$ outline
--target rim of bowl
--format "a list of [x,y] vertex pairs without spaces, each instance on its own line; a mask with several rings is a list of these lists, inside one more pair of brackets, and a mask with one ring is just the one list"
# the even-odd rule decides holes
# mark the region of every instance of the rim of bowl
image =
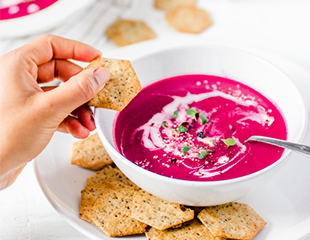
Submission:
[[[100,124],[98,124],[99,134],[103,137],[104,141],[109,149],[115,153],[124,163],[130,167],[135,168],[143,174],[149,174],[152,178],[170,182],[174,184],[181,185],[191,186],[192,187],[196,185],[200,187],[203,186],[207,186],[226,185],[240,182],[252,179],[259,175],[263,175],[281,163],[289,157],[292,152],[291,150],[285,149],[281,157],[276,161],[270,165],[260,170],[250,174],[236,178],[213,181],[202,181],[186,180],[168,177],[168,176],[161,175],[145,169],[135,164],[120,153],[116,149],[107,139],[101,128]],[[179,48],[190,47],[206,46],[211,47],[225,48],[233,50],[250,56],[260,60],[282,74],[295,89],[302,103],[303,103],[302,122],[300,127],[294,138],[295,141],[298,142],[304,137],[306,131],[307,125],[307,121],[308,117],[306,105],[303,97],[300,93],[296,86],[290,78],[280,69],[277,66],[261,57],[254,54],[245,50],[221,44],[207,43],[200,41],[193,42],[188,42],[172,47],[169,44],[166,46],[162,46],[162,49],[155,49],[131,59],[130,61],[134,61],[140,58],[145,57],[167,50],[167,46],[171,49],[175,50]],[[126,47],[128,51],[136,49],[137,47],[141,49],[142,44],[138,45],[134,44],[134,45]],[[152,40],[143,44],[146,48],[150,43],[157,40]],[[119,50],[118,52],[120,53],[123,51]]]

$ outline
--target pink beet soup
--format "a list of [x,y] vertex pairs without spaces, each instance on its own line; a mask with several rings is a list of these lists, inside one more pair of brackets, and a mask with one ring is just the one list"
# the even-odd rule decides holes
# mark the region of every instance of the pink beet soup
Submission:
[[256,172],[272,164],[280,158],[284,150],[281,148],[258,142],[244,142],[250,135],[259,135],[283,139],[287,139],[287,130],[285,121],[278,107],[260,93],[246,85],[236,81],[222,77],[207,75],[182,75],[160,80],[145,87],[130,103],[126,108],[119,113],[114,123],[114,139],[117,150],[128,159],[139,166],[152,172],[176,179],[199,181],[216,181],[236,178]]

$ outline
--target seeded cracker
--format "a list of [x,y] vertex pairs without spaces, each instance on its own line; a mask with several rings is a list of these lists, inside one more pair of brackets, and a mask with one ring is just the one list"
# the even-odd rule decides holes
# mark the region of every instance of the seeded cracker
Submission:
[[158,198],[143,190],[138,190],[134,195],[132,210],[132,217],[153,227],[160,230],[163,230],[179,224],[190,220],[194,218],[194,211],[181,205]]
[[203,10],[193,6],[179,6],[167,12],[166,19],[168,21],[169,25],[181,32],[190,33],[196,33],[196,34],[200,33],[213,24],[207,12]]
[[106,165],[112,164],[113,162],[112,160],[105,149],[97,133],[96,133],[86,138],[73,143],[71,150],[71,164],[94,170],[100,170]]
[[175,240],[173,239],[182,240],[224,240],[227,238],[214,237],[210,231],[198,220],[194,219],[188,222],[184,223],[183,223],[181,228],[178,228],[168,229],[161,232],[155,239],[160,240]]
[[196,0],[155,0],[154,7],[166,11],[170,10],[180,5],[192,6],[196,6]]
[[118,45],[119,46],[125,46],[136,43],[153,39],[157,36],[156,35],[153,31],[145,22],[132,20],[118,19],[107,28],[105,32],[108,38]]
[[88,178],[86,180],[86,187],[87,187],[100,183],[113,180],[113,179],[125,184],[129,186],[134,186],[134,183],[133,183],[116,167],[114,167],[110,165],[106,166],[102,169],[103,170],[98,171],[94,174]]
[[127,106],[127,105],[138,93],[142,89],[141,85],[133,68],[130,61],[124,60],[111,59],[103,58],[97,58],[88,65],[85,69],[92,67],[102,67],[107,68],[110,73],[110,80],[106,83],[104,87],[95,97],[90,100],[88,104],[91,106],[110,109],[120,111]]
[[79,216],[80,218],[89,222],[93,222],[88,218],[88,214],[91,210],[100,193],[103,192],[106,186],[106,184],[102,183],[100,183],[90,187],[87,187],[81,191],[80,213]]
[[147,225],[138,221],[138,220],[131,218],[131,212],[132,200],[135,189],[133,188],[121,188],[123,189],[104,191],[106,192],[101,193],[94,205],[90,214],[89,213],[89,217],[94,223],[97,226],[106,234],[111,237],[125,236],[128,235],[144,233],[146,230]]
[[126,187],[128,187],[128,184],[119,181],[114,179],[110,180],[108,178],[105,182],[96,184],[92,186],[88,187],[87,187],[81,191],[81,195],[80,212],[79,217],[84,220],[91,222],[93,222],[89,219],[88,215],[97,199],[100,194],[105,191],[113,189],[118,189]]
[[205,226],[211,231],[214,236],[230,238],[235,239],[250,239],[254,238],[257,233],[267,224],[249,205],[235,202],[224,204],[216,206],[207,207],[198,214],[198,217]]
[[160,235],[163,231],[161,230],[159,230],[153,227],[152,227],[145,232],[145,237],[146,235],[147,240],[158,240]]

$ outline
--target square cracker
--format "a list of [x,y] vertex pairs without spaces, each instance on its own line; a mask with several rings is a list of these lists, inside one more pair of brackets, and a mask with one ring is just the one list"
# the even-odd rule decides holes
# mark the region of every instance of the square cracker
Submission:
[[266,224],[265,220],[260,217],[249,205],[242,203],[233,202],[229,203],[220,205],[207,207],[198,214],[198,217],[205,226],[211,231],[214,236],[230,238],[237,239],[252,239]]
[[160,230],[155,231],[151,228],[146,234],[149,240],[172,240],[176,239],[181,240],[224,240],[227,238],[214,237],[210,231],[197,219],[193,219],[192,221],[186,222],[182,224],[182,227],[178,228],[172,228],[162,231],[158,231]]
[[160,9],[166,11],[170,10],[180,5],[192,6],[196,6],[196,0],[155,0],[154,6],[156,7],[154,8]]
[[212,21],[208,13],[202,9],[200,9],[194,6],[181,6],[181,5],[167,12],[166,16],[166,20],[167,20],[170,26],[176,29],[181,32],[189,33],[193,33],[197,34],[200,33],[210,26],[212,25]]
[[103,58],[97,58],[89,64],[86,68],[95,67],[103,67],[107,69],[110,73],[110,78],[101,91],[96,95],[89,101],[88,105],[96,107],[105,108],[120,111],[127,106],[127,105],[138,93],[142,88],[137,76],[129,60],[122,60]]
[[119,46],[125,46],[136,43],[153,39],[157,36],[156,35],[153,31],[145,22],[141,21],[130,20],[122,19],[118,19],[107,28],[105,32],[108,38],[118,45]]
[[87,187],[81,191],[80,213],[79,216],[80,218],[89,222],[93,222],[89,219],[88,215],[90,212],[98,197],[102,192],[113,189],[118,189],[126,187],[128,187],[128,184],[119,181],[114,179],[107,179],[105,182],[99,183],[89,187]]
[[131,216],[136,219],[149,225],[157,229],[162,230],[172,227],[179,224],[190,220],[194,218],[194,211],[179,204],[167,201],[159,198],[141,189],[141,190],[135,192],[133,201],[132,212]]
[[135,186],[135,184],[131,181],[116,167],[112,165],[108,165],[88,178],[86,180],[86,187],[92,186],[98,183],[100,183],[113,180],[113,179],[125,184],[129,186]]
[[92,135],[85,139],[80,140],[72,144],[71,153],[71,164],[94,170],[100,170],[106,165],[112,164],[113,162],[112,160],[105,149],[99,137],[98,133],[96,133]]
[[123,189],[105,191],[100,194],[88,216],[94,223],[97,226],[106,234],[111,237],[123,236],[144,233],[146,230],[147,225],[138,221],[130,216],[131,212],[132,200],[135,189],[133,188],[121,188]]

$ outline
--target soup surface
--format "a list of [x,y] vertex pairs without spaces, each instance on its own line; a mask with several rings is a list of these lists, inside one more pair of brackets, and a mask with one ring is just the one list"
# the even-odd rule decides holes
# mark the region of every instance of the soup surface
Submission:
[[148,170],[168,177],[186,180],[203,181],[210,181],[231,179],[247,175],[263,169],[278,160],[284,152],[282,148],[256,142],[244,142],[250,135],[260,135],[278,138],[286,140],[287,135],[286,124],[278,108],[269,100],[261,94],[248,86],[236,81],[221,77],[208,75],[182,75],[160,80],[145,87],[116,118],[114,124],[114,141],[119,152],[132,162]]

